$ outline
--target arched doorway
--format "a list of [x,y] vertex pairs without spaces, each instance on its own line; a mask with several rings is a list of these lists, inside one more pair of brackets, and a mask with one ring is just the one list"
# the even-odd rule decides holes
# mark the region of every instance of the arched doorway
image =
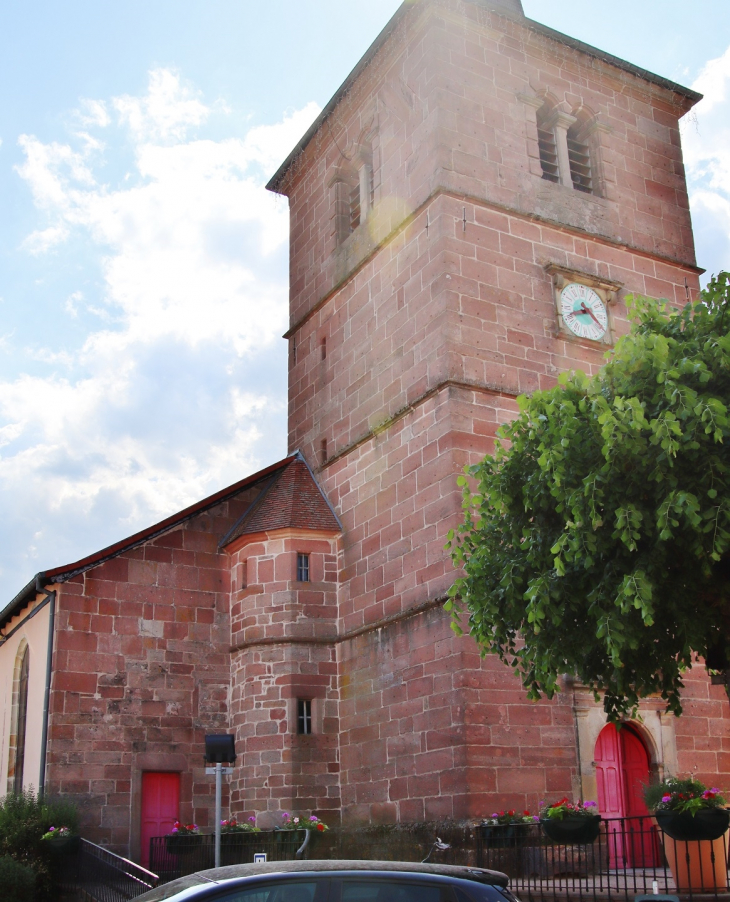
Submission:
[[614,724],[608,724],[602,730],[596,743],[594,757],[596,772],[599,811],[608,821],[609,854],[612,864],[625,867],[651,867],[658,861],[656,835],[643,800],[643,785],[648,782],[650,775],[650,757],[646,745],[638,732],[629,725],[623,725],[618,730]]

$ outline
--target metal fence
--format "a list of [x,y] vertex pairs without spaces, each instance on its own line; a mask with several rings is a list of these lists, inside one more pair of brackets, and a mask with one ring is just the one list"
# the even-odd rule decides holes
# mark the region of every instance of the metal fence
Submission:
[[101,902],[128,902],[157,885],[157,875],[130,861],[84,839],[81,839],[76,847],[58,859],[55,867],[56,883],[62,890],[77,897],[89,898]]
[[[197,871],[214,867],[215,849],[215,837],[211,834],[199,834],[190,836],[171,836],[153,837],[150,841],[150,867],[159,877],[159,882],[163,883]],[[268,861],[294,860],[307,839],[307,831],[281,831],[223,834],[221,838],[221,866],[254,862],[255,853],[266,853]]]
[[726,835],[715,841],[676,841],[667,836],[647,817],[602,820],[595,842],[563,846],[547,838],[539,824],[497,829],[484,826],[477,828],[476,857],[479,866],[505,872],[511,878],[510,887],[521,899],[543,902],[553,899],[633,901],[637,895],[658,894],[678,895],[688,899],[728,899],[728,848]]

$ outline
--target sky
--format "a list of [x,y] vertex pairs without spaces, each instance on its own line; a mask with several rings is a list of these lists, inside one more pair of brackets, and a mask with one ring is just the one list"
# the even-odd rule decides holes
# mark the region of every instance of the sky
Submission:
[[[0,1],[0,609],[38,572],[73,561],[133,533],[285,456],[286,452],[286,363],[288,220],[286,201],[265,191],[265,184],[398,7],[398,0],[153,0],[46,0]],[[699,265],[711,272],[730,267],[730,4],[725,0],[611,0],[522,0],[527,16],[706,94],[682,126]]]

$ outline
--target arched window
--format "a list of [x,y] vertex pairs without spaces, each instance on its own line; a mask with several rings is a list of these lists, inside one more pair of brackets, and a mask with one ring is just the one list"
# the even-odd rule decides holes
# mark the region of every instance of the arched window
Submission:
[[9,746],[8,791],[17,793],[22,792],[24,776],[24,761],[25,757],[29,667],[29,648],[26,642],[23,648],[19,649],[13,678],[12,721],[13,728],[11,734]]
[[554,117],[554,108],[547,100],[537,112],[537,125],[539,157],[542,170],[542,178],[555,183],[560,183],[560,176],[558,154],[553,121]]
[[575,189],[587,193],[593,193],[593,178],[590,149],[586,139],[585,132],[587,124],[584,117],[579,117],[575,123],[568,129],[567,134],[568,153],[571,179]]

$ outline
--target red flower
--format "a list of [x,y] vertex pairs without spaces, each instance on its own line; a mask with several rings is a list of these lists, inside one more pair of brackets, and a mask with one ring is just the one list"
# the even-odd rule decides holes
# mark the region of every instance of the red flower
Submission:
[[320,831],[324,831],[325,827],[324,824],[320,823],[318,824],[317,825],[317,830]]

